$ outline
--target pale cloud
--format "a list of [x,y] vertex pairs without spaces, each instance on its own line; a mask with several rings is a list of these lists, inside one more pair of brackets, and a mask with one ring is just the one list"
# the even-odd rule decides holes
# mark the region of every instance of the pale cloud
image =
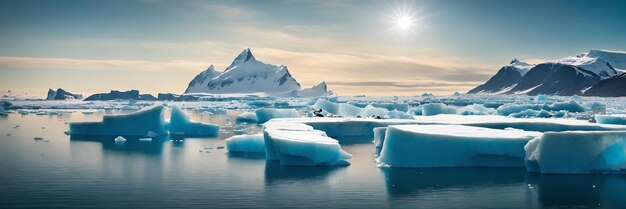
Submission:
[[181,60],[166,61],[160,62],[155,61],[137,60],[86,59],[58,58],[22,57],[0,57],[0,69],[53,69],[76,70],[119,70],[124,71],[128,70],[151,71],[191,70],[196,70],[205,67],[205,63]]
[[[212,41],[180,42],[84,39],[67,41],[67,47],[86,48],[96,51],[100,50],[112,53],[119,52],[130,53],[119,57],[131,57],[136,54],[145,55],[153,59],[149,60],[139,57],[135,59],[96,59],[74,58],[20,57],[0,57],[0,69],[62,69],[87,70],[177,71],[199,73],[212,63],[219,70],[224,70],[243,48],[251,48],[257,59],[266,63],[287,65],[291,73],[305,88],[326,80],[331,90],[344,95],[362,94],[375,95],[414,95],[426,92],[446,94],[456,91],[464,92],[485,81],[498,70],[500,66],[481,64],[465,58],[448,56],[439,49],[426,47],[417,49],[407,46],[366,43],[321,36],[304,37],[280,30],[272,30],[247,27],[236,27],[231,29],[239,41],[235,43]],[[292,30],[305,30],[308,26],[286,26]],[[315,30],[333,30],[326,28],[311,27]],[[188,83],[182,82],[178,84],[183,88]]]

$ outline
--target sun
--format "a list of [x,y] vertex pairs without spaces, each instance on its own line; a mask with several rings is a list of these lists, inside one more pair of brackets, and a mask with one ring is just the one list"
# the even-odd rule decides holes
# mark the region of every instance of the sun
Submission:
[[402,17],[398,17],[396,21],[396,27],[400,29],[401,30],[405,31],[410,29],[413,24],[413,22],[409,16],[400,16]]
[[400,34],[408,35],[415,31],[417,27],[421,26],[417,23],[419,23],[420,17],[419,12],[413,4],[413,2],[404,2],[404,4],[395,6],[392,10],[391,13],[387,14],[388,19],[393,27],[390,29]]

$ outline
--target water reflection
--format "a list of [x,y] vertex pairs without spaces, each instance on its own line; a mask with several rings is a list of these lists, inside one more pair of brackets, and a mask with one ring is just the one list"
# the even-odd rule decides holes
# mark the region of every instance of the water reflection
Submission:
[[126,142],[116,142],[115,140],[116,136],[97,136],[75,135],[70,135],[70,142],[79,141],[83,141],[98,142],[102,144],[103,150],[117,151],[128,152],[134,152],[157,155],[161,154],[163,150],[163,144],[170,140],[169,136],[165,136],[155,137],[150,140],[141,140],[146,137],[130,136],[125,136]]
[[567,175],[539,174],[529,173],[527,176],[527,182],[538,194],[538,200],[542,207],[561,207],[565,208],[578,207],[591,207],[614,208],[626,208],[626,176],[620,175]]
[[388,193],[392,196],[409,196],[419,194],[422,190],[426,191],[435,189],[458,188],[485,187],[483,186],[496,187],[501,187],[513,184],[523,185],[526,172],[523,167],[513,167],[511,168],[424,168],[420,169],[404,168],[390,168],[382,169],[385,176],[385,180]]
[[336,166],[281,166],[279,161],[272,160],[268,160],[265,164],[265,180],[266,184],[272,184],[284,182],[299,182],[322,181],[331,174],[336,171],[347,168],[346,167]]

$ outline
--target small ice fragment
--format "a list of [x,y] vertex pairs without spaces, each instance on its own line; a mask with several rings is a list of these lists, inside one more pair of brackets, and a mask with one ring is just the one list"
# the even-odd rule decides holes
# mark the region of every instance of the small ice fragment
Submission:
[[42,137],[34,137],[34,140],[39,140],[37,141],[44,140],[44,138]]
[[140,138],[139,141],[145,142],[149,142],[152,141],[152,138]]
[[46,127],[41,127],[41,129],[46,129]]
[[64,133],[66,135],[70,135],[70,134],[69,130],[65,130]]
[[218,146],[215,148],[220,149],[224,149],[226,147],[224,146]]
[[43,142],[50,142],[50,140],[46,139],[44,139]]
[[154,138],[155,137],[160,136],[156,133],[151,131],[148,131],[146,135],[146,137]]
[[117,137],[113,140],[116,142],[126,142],[126,139],[124,137],[120,136]]
[[20,127],[20,125],[17,125],[13,127],[15,129]]
[[213,149],[213,147],[209,146],[204,146],[204,149]]

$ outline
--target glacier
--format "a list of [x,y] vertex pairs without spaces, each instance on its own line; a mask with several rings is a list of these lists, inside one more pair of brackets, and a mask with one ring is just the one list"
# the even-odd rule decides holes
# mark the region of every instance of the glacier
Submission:
[[524,166],[524,147],[528,141],[542,133],[517,130],[503,130],[457,125],[393,125],[388,127],[380,156],[376,161],[383,165],[394,167],[455,167],[478,166]]
[[525,160],[526,167],[529,172],[569,174],[594,173],[626,173],[626,131],[593,131],[589,132],[581,131],[567,131],[565,132],[548,132],[530,141],[525,146],[526,155]]

